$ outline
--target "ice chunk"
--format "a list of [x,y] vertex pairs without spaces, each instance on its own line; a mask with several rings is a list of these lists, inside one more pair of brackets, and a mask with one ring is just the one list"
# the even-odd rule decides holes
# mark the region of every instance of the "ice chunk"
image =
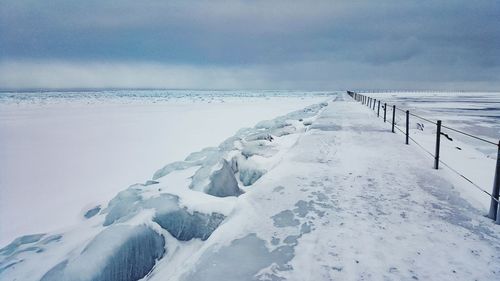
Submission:
[[253,184],[268,171],[259,167],[260,166],[251,159],[244,159],[244,158],[240,156],[241,157],[235,157],[233,161],[236,161],[237,163],[238,170],[239,174],[239,178],[241,182],[244,186],[248,186]]
[[155,185],[153,184],[157,184],[160,182],[153,180],[147,180],[145,184],[144,185],[144,186]]
[[165,254],[165,241],[163,237],[151,229],[143,225],[139,226],[116,225],[105,229],[90,242],[79,255],[74,258],[61,262],[50,270],[42,277],[41,281],[69,281],[73,280],[86,281],[111,281],[115,280],[130,281],[138,280],[144,277],[153,267],[157,259],[159,259]]
[[237,135],[227,139],[218,146],[219,150],[224,151],[229,151],[235,149],[235,143],[241,141],[241,137],[240,137]]
[[139,195],[139,190],[134,188],[130,188],[119,193],[115,198],[111,200],[109,206],[105,211],[107,214],[103,226],[107,226],[117,221],[122,222],[132,217],[142,210],[145,209],[154,209],[157,211],[172,211],[178,209],[178,197],[167,193],[159,195],[160,196],[150,198],[146,200]]
[[215,196],[220,197],[235,196],[240,196],[243,192],[239,188],[238,183],[231,168],[231,165],[225,160],[223,160],[221,169],[213,173],[210,178],[210,183],[207,189],[206,193]]
[[279,137],[292,134],[296,132],[296,128],[293,126],[285,126],[285,127],[273,129],[271,132],[271,134],[277,137]]
[[175,162],[168,164],[162,168],[155,172],[152,179],[155,180],[167,175],[172,172],[177,170],[181,170],[189,168],[198,164],[195,162],[177,161],[179,162]]
[[15,240],[5,247],[1,249],[0,250],[0,255],[8,256],[17,251],[23,246],[29,244],[31,244],[37,242],[43,237],[46,235],[44,234],[33,234],[31,235],[27,235],[16,238]]
[[240,169],[239,176],[240,181],[241,181],[244,186],[248,186],[253,184],[264,175],[266,171],[265,170],[253,169]]
[[44,245],[56,242],[59,242],[62,238],[63,236],[59,234],[56,234],[48,236],[47,237],[40,241],[40,243],[44,244]]
[[273,129],[282,128],[288,125],[287,120],[286,122],[287,116],[286,114],[285,116],[281,116],[271,120],[265,120],[258,123],[255,127],[255,128],[262,129]]
[[255,133],[250,135],[245,138],[246,141],[250,141],[263,140],[271,142],[275,139],[268,133]]
[[103,226],[107,226],[111,224],[125,216],[131,215],[134,210],[136,210],[136,204],[138,204],[141,199],[140,192],[137,188],[129,188],[119,193],[109,202],[108,207],[104,210],[107,214]]
[[241,154],[247,158],[248,158],[254,155],[258,155],[264,157],[271,157],[277,153],[279,151],[275,149],[275,148],[255,142],[252,142],[245,144],[244,148],[241,150]]
[[224,214],[214,213],[210,215],[194,211],[192,215],[185,209],[180,209],[172,212],[157,212],[154,219],[159,225],[177,239],[183,241],[187,241],[195,238],[199,238],[202,240],[206,240],[225,218]]
[[94,216],[100,212],[101,208],[101,206],[99,205],[87,211],[84,215],[85,218],[88,219]]
[[191,153],[186,157],[185,161],[192,162],[196,162],[202,160],[213,153],[218,151],[218,149],[214,147],[208,147],[206,148],[205,148],[200,151]]

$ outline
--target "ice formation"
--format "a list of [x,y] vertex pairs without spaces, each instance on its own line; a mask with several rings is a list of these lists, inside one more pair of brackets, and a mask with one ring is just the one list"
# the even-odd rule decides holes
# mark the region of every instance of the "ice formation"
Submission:
[[101,206],[99,205],[87,211],[84,215],[85,218],[88,219],[96,215],[100,212],[101,208]]
[[71,280],[92,281],[111,281],[116,280],[131,281],[140,279],[146,275],[153,267],[157,259],[161,258],[165,251],[165,242],[162,236],[146,226],[133,226],[118,225],[107,228],[94,238],[83,250],[80,254],[73,259],[64,260],[51,269],[42,277],[41,281],[67,281]]
[[[152,179],[143,184],[135,184],[120,192],[105,206],[96,206],[85,213],[85,224],[72,232],[52,235],[39,234],[20,237],[0,251],[0,280],[9,280],[13,277],[28,280],[56,281],[61,280],[97,280],[101,281],[114,280],[132,281],[142,279],[154,269],[156,263],[168,261],[178,250],[169,253],[168,249],[177,249],[187,243],[205,243],[234,209],[234,200],[280,162],[284,152],[298,140],[298,133],[305,131],[310,123],[327,103],[322,103],[270,120],[261,122],[254,127],[242,129],[216,147],[210,147],[191,154],[184,160],[168,164],[154,174]],[[250,236],[234,243],[226,250],[253,247],[262,253],[262,263],[268,263],[271,257],[282,255],[275,251],[269,252],[256,237]],[[250,265],[246,273],[254,272],[259,266]],[[285,261],[290,258],[285,254],[281,259]],[[217,276],[217,272],[210,272],[209,276]]]
[[187,241],[195,238],[199,238],[202,240],[206,240],[225,218],[224,215],[217,213],[212,213],[211,215],[203,214],[199,212],[194,212],[191,215],[186,209],[181,209],[173,212],[157,213],[154,220],[157,223],[164,229],[168,231],[172,236],[181,241]]

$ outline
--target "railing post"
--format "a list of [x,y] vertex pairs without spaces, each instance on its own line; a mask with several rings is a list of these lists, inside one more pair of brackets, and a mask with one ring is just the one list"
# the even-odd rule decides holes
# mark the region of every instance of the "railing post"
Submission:
[[380,117],[380,100],[378,100],[378,104],[377,117]]
[[388,104],[384,103],[384,124],[386,121],[386,117],[387,109],[387,105]]
[[441,120],[438,120],[437,123],[436,138],[435,157],[434,165],[434,169],[438,169],[439,168],[440,146],[441,125]]
[[[500,187],[500,142],[499,140],[498,148],[496,165],[494,181],[492,193],[492,197],[488,217],[496,221],[497,224],[500,224],[500,209],[498,205],[499,205],[497,201],[495,201],[499,199]],[[495,198],[496,200],[492,199]]]
[[408,146],[409,142],[409,110],[407,110],[406,113],[406,143]]
[[376,99],[374,99],[373,106],[373,108],[371,109],[375,110]]
[[395,113],[396,107],[397,106],[393,105],[392,120],[392,132],[395,133]]

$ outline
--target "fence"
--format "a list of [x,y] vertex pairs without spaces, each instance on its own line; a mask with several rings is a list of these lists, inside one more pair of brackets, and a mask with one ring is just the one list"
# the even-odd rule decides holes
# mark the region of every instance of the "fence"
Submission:
[[[365,95],[350,91],[346,91],[352,98],[373,110],[377,112],[377,118],[381,118],[381,107],[383,111],[383,119],[384,123],[387,122],[387,117],[388,105],[392,110],[392,119],[391,130],[394,134],[396,129],[405,135],[405,142],[408,146],[410,140],[434,158],[434,169],[438,169],[440,164],[446,167],[459,176],[489,196],[491,200],[489,212],[487,216],[493,220],[498,224],[500,224],[500,204],[499,200],[500,186],[500,141],[496,143],[490,141],[474,135],[443,125],[441,120],[434,121],[412,113],[408,110],[404,110],[396,107],[396,105],[391,105],[387,103]],[[442,135],[449,139],[451,138],[443,131],[443,129],[455,132],[497,147],[497,158],[492,192],[490,193],[467,177],[459,172],[448,164],[440,159],[440,155],[441,137]],[[409,131],[410,116],[417,118],[428,123],[434,124],[436,127],[436,133],[435,152],[432,153],[410,136]],[[404,132],[396,123],[396,111],[404,112],[406,121]]]

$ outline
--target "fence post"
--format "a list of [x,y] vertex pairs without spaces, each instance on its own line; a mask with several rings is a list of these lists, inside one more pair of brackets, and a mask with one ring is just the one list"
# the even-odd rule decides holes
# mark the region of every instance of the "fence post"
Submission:
[[378,104],[377,117],[380,117],[380,100],[378,100]]
[[406,113],[406,143],[408,146],[409,142],[409,110],[407,110]]
[[375,110],[376,100],[377,99],[374,99],[373,106],[373,108],[371,109]]
[[387,105],[388,104],[384,103],[384,124],[386,121],[386,117],[387,109]]
[[492,197],[488,217],[496,221],[497,224],[500,224],[500,215],[499,217],[500,211],[498,204],[499,205],[497,201],[492,198],[499,199],[500,187],[500,142],[499,140],[498,148],[496,165],[494,181],[492,193]]
[[393,105],[392,120],[392,132],[395,133],[395,113],[396,107],[397,106]]
[[436,141],[435,154],[434,169],[438,169],[439,168],[440,144],[441,126],[441,120],[438,120],[437,122]]
[[368,99],[367,106],[370,107],[371,105],[371,99],[369,96]]

